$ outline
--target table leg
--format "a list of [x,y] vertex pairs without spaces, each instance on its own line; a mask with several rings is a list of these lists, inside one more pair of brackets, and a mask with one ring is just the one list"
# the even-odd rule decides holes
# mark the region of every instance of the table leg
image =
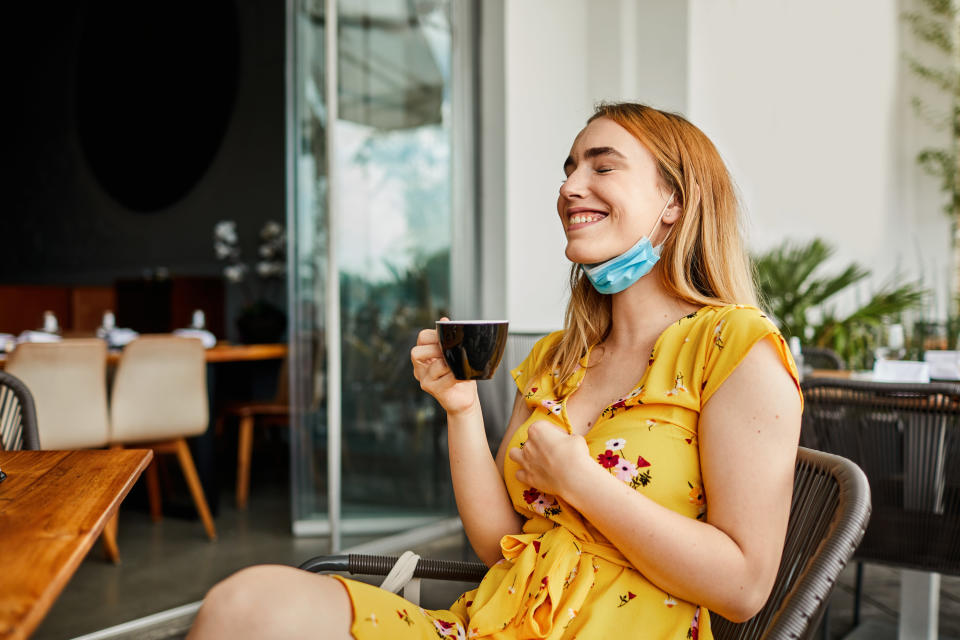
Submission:
[[938,636],[938,620],[940,585],[940,574],[903,569],[901,573],[899,621],[898,636],[899,640],[936,640]]

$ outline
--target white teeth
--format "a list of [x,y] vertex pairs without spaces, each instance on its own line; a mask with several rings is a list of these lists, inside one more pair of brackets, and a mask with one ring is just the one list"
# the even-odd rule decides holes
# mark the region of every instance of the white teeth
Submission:
[[582,215],[576,214],[570,218],[571,224],[580,224],[597,221],[603,218],[603,216],[595,215],[587,214],[589,215]]

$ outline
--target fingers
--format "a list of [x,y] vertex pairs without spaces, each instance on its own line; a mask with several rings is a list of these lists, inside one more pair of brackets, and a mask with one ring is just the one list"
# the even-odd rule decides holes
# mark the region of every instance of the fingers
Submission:
[[417,345],[439,344],[439,340],[436,329],[424,329],[419,332],[417,340]]

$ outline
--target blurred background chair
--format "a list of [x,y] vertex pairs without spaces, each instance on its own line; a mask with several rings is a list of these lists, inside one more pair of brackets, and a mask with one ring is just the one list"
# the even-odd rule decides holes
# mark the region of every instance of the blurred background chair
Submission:
[[[810,638],[824,611],[833,587],[861,539],[870,517],[870,489],[863,471],[846,458],[800,447],[797,458],[792,502],[784,550],[776,580],[767,603],[757,615],[743,623],[735,624],[714,614],[710,617],[714,636],[719,640]],[[386,575],[396,562],[396,557],[352,554],[344,556],[319,556],[301,564],[300,569],[316,572],[346,572],[359,575]],[[487,573],[487,567],[479,562],[421,559],[414,572],[414,577],[462,581],[478,581]]]
[[[960,385],[945,383],[887,383],[820,378],[803,382],[805,405],[801,438],[802,444],[849,458],[863,469],[871,484],[873,500],[873,515],[863,541],[855,555],[855,560],[880,563],[902,569],[960,575]],[[900,615],[911,615],[919,607],[907,600],[926,586],[904,586],[902,573]],[[859,623],[859,604],[862,585],[862,566],[858,566],[854,611],[854,625]]]
[[539,332],[511,332],[508,336],[503,358],[492,380],[478,382],[478,393],[480,398],[488,440],[494,449],[499,446],[500,441],[507,428],[517,390],[516,385],[511,376],[511,370],[523,361],[537,341],[547,334]]
[[217,420],[216,433],[221,434],[228,418],[236,417],[238,421],[238,443],[236,485],[236,504],[238,509],[245,509],[248,501],[250,468],[254,441],[254,426],[266,427],[271,426],[287,427],[289,422],[288,361],[285,357],[281,366],[275,397],[269,402],[245,402],[232,405],[223,410]]
[[29,390],[22,381],[5,371],[0,371],[0,450],[35,450],[40,448],[37,429],[36,412],[33,398]]
[[846,368],[843,360],[838,353],[829,348],[805,346],[801,350],[804,364],[811,369],[842,370]]
[[[8,357],[5,372],[20,379],[34,397],[37,433],[44,450],[95,448],[105,447],[109,441],[109,430],[106,375],[107,347],[104,341],[97,339],[67,339],[54,343],[22,343]],[[104,528],[102,536],[103,546],[108,559],[115,563],[119,562],[119,552],[116,540],[116,518]]]
[[38,433],[45,449],[71,449],[105,447],[109,440],[106,379],[106,343],[98,339],[69,339],[54,343],[21,343],[9,356],[5,371],[21,380],[31,392],[35,401]]
[[[176,455],[191,495],[208,537],[216,540],[216,531],[186,438],[204,433],[208,426],[208,401],[206,382],[205,350],[199,339],[162,335],[139,337],[125,347],[115,373],[111,401],[111,442],[120,446],[131,444],[154,449],[155,454],[172,453]],[[147,484],[151,514],[156,521],[160,519],[162,511],[159,482],[155,460],[147,470]]]

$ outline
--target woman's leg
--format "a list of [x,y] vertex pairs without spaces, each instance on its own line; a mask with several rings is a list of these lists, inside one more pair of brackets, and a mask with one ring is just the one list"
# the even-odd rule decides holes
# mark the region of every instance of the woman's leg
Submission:
[[352,638],[350,631],[353,616],[350,599],[341,583],[331,578],[280,565],[262,565],[241,570],[214,586],[206,596],[188,636],[188,640],[204,640],[210,638],[257,639],[284,638],[326,638],[341,640]]

